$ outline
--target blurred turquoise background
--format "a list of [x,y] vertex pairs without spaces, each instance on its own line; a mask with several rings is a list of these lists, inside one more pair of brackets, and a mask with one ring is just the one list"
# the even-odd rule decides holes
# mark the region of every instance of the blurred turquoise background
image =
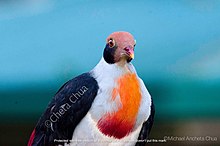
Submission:
[[[146,1],[142,0],[134,1],[102,1],[34,0],[2,0],[0,4],[0,145],[25,145],[34,126],[50,100],[62,84],[75,76],[92,69],[100,60],[107,36],[112,32],[121,30],[131,32],[137,41],[133,63],[139,75],[144,81],[155,102],[156,108],[156,118],[151,137],[155,139],[163,139],[166,135],[181,136],[187,135],[196,136],[210,135],[208,136],[218,137],[218,141],[195,141],[203,145],[220,145],[220,140],[220,94],[220,1],[216,0],[171,1]],[[176,141],[168,141],[166,145],[187,145],[194,142],[190,141],[180,143]]]

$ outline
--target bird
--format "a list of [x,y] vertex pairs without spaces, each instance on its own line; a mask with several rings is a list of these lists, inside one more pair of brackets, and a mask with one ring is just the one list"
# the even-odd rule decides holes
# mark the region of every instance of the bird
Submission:
[[102,57],[98,64],[93,69],[74,78],[66,82],[57,92],[49,103],[47,108],[40,118],[31,134],[28,142],[28,146],[52,146],[56,145],[75,146],[87,145],[96,146],[125,146],[141,146],[146,144],[154,122],[155,108],[153,100],[146,87],[142,79],[138,75],[134,67],[131,62],[134,58],[134,50],[136,43],[136,41],[131,33],[124,31],[118,31],[112,33],[107,37]]

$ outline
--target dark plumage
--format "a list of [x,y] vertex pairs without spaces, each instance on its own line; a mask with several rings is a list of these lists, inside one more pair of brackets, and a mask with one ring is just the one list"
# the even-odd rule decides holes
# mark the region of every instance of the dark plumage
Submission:
[[[48,146],[58,144],[57,142],[54,142],[54,139],[70,140],[72,137],[73,132],[76,126],[87,113],[91,106],[99,88],[97,82],[90,74],[91,73],[85,73],[75,78],[74,78],[63,85],[56,94],[53,98],[51,102],[49,103],[48,107],[41,117],[35,128],[35,132],[33,142],[33,143],[29,145],[38,146]],[[52,127],[46,126],[46,120],[50,120],[50,116],[59,112],[60,108],[62,108],[62,105],[66,105],[67,104],[71,105],[70,106],[70,107],[56,122],[52,122]],[[73,94],[77,94],[75,93],[79,93],[80,96],[77,95],[78,100],[74,97],[73,99]],[[55,119],[55,116],[52,118]],[[85,89],[87,88],[88,90]]]
[[112,48],[109,47],[109,44],[106,44],[103,54],[103,57],[107,63],[111,64],[115,63],[115,57],[114,57],[116,50],[117,46],[115,46]]

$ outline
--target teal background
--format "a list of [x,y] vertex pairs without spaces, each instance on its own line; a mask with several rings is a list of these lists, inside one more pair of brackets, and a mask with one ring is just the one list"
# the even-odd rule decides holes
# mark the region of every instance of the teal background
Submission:
[[[62,84],[75,76],[92,69],[100,60],[107,36],[114,31],[127,31],[133,34],[137,42],[135,50],[135,59],[132,61],[139,75],[144,81],[155,102],[156,108],[156,115],[155,124],[150,138],[161,139],[168,135],[179,136],[189,135],[194,136],[208,135],[218,137],[218,141],[211,142],[207,141],[203,142],[197,141],[201,145],[219,145],[220,117],[220,64],[220,1],[215,0],[171,1],[146,1],[142,0],[134,1],[97,1],[39,0],[0,1],[0,145],[25,145],[32,130],[41,114],[45,109],[50,100]],[[168,141],[166,145],[190,145],[193,141],[186,141],[182,143],[175,141]]]

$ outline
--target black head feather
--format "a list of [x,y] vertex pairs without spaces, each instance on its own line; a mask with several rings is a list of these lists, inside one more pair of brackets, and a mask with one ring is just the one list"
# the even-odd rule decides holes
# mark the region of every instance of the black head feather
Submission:
[[111,48],[110,49],[109,44],[106,44],[103,54],[104,59],[107,63],[112,64],[116,63],[115,62],[115,58],[114,55],[115,57],[116,48],[118,47],[115,46]]

